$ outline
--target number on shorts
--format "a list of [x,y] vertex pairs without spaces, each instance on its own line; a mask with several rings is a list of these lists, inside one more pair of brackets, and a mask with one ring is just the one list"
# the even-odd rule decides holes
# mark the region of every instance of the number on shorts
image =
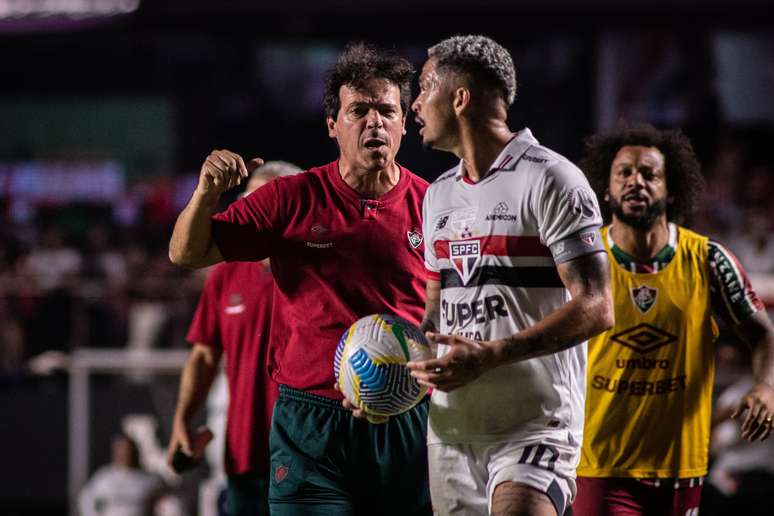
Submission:
[[[553,446],[545,444],[540,444],[538,445],[530,445],[525,447],[518,463],[522,464],[529,463],[535,466],[544,468],[553,471],[560,454],[557,448]],[[550,455],[546,457],[546,451],[550,452]]]

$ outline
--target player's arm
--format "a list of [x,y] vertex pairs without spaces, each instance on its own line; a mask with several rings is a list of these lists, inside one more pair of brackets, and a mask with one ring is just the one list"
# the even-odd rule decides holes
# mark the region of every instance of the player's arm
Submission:
[[171,261],[177,265],[190,268],[202,268],[223,261],[223,257],[215,244],[212,236],[211,219],[216,209],[221,194],[226,191],[240,184],[242,179],[248,177],[249,173],[263,163],[259,158],[253,159],[246,166],[240,155],[226,150],[216,150],[209,155],[202,166],[197,186],[190,200],[179,216],[174,227],[169,246],[169,256]]
[[564,285],[570,291],[572,298],[569,302],[534,325],[510,337],[495,342],[494,349],[495,361],[498,365],[517,362],[562,351],[578,344],[612,327],[614,320],[614,312],[610,284],[609,263],[607,253],[600,252],[582,256],[561,264],[557,268]]
[[751,315],[735,327],[736,332],[752,349],[753,386],[741,399],[731,417],[736,418],[744,415],[741,427],[741,436],[748,441],[763,440],[769,437],[772,431],[772,421],[774,417],[774,329],[765,309]]
[[431,279],[427,279],[426,290],[425,313],[419,328],[424,332],[428,331],[437,333],[440,329],[440,281]]
[[200,343],[195,343],[182,371],[177,405],[173,421],[172,432],[167,454],[167,461],[171,466],[172,456],[179,446],[186,455],[193,456],[192,441],[193,437],[190,424],[193,417],[201,407],[208,394],[217,373],[222,353],[222,349]]
[[580,256],[558,265],[558,271],[564,285],[573,294],[570,301],[534,325],[507,338],[490,341],[476,341],[455,335],[428,334],[429,339],[437,344],[444,344],[452,348],[440,358],[407,364],[413,375],[423,385],[444,391],[451,391],[471,381],[487,371],[500,366],[554,353],[570,348],[612,327],[614,319],[613,303],[610,288],[609,264],[605,251]]
[[774,415],[774,328],[741,263],[726,247],[711,239],[708,244],[708,259],[710,288],[714,313],[725,321],[752,350],[754,383],[751,389],[740,399],[731,417],[735,418],[742,417],[741,432],[742,437],[750,441],[766,439],[771,434]]

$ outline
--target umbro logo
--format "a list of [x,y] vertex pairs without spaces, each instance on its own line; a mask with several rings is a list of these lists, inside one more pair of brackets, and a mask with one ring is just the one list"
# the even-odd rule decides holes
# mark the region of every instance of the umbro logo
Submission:
[[634,350],[642,354],[645,354],[676,341],[677,337],[661,329],[646,323],[642,323],[633,327],[611,336],[610,340]]
[[307,247],[318,249],[323,249],[332,248],[335,244],[332,242],[321,242],[318,240],[325,237],[329,233],[329,229],[323,225],[319,223],[315,223],[310,229],[312,236],[312,241],[306,241],[305,243]]
[[228,302],[228,306],[225,306],[224,313],[228,315],[234,315],[242,313],[245,311],[245,305],[243,301],[242,295],[238,293],[234,293],[229,296]]
[[328,232],[328,229],[320,223],[316,223],[310,229],[313,234],[318,235],[322,235]]
[[516,221],[517,219],[516,215],[508,214],[509,208],[507,204],[501,201],[496,205],[492,211],[492,213],[486,216],[486,221]]

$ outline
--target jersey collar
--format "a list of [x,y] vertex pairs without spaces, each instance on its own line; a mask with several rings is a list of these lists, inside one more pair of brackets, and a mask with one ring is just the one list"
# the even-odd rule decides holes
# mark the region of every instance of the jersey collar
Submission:
[[669,222],[668,227],[669,234],[667,244],[647,263],[638,262],[630,255],[617,246],[614,241],[612,235],[611,226],[608,227],[607,234],[607,244],[616,262],[628,271],[638,273],[654,273],[659,271],[669,264],[675,255],[677,246],[677,228],[676,224]]
[[[343,197],[356,204],[369,199],[364,198],[347,184],[341,176],[339,169],[339,159],[328,166],[328,173],[332,184],[336,190]],[[369,201],[379,205],[386,205],[402,199],[405,195],[411,181],[408,170],[396,162],[400,170],[400,177],[398,183],[389,191],[380,197]]]
[[[493,176],[496,172],[503,170],[514,170],[522,155],[531,147],[540,144],[532,134],[530,129],[526,127],[515,134],[512,138],[506,145],[494,161],[484,178],[479,181],[479,183],[488,179]],[[456,172],[457,179],[464,184],[473,185],[464,173],[464,162],[460,160]]]

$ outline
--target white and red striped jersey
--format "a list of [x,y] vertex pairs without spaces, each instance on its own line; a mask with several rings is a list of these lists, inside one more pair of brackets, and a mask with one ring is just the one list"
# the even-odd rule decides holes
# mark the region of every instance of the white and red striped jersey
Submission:
[[[428,189],[423,206],[426,266],[429,277],[441,281],[441,332],[481,340],[491,340],[510,336],[538,322],[571,299],[558,274],[555,259],[564,254],[563,240],[574,235],[589,246],[589,253],[599,248],[599,227],[602,222],[596,198],[583,173],[567,159],[540,145],[528,129],[523,129],[507,144],[486,176],[475,184],[466,179],[463,163],[439,177]],[[429,442],[457,443],[510,441],[522,435],[556,437],[578,446],[582,437],[586,375],[586,343],[561,352],[497,368],[451,393],[433,392],[430,416]],[[447,351],[446,346],[439,346],[439,357]]]

